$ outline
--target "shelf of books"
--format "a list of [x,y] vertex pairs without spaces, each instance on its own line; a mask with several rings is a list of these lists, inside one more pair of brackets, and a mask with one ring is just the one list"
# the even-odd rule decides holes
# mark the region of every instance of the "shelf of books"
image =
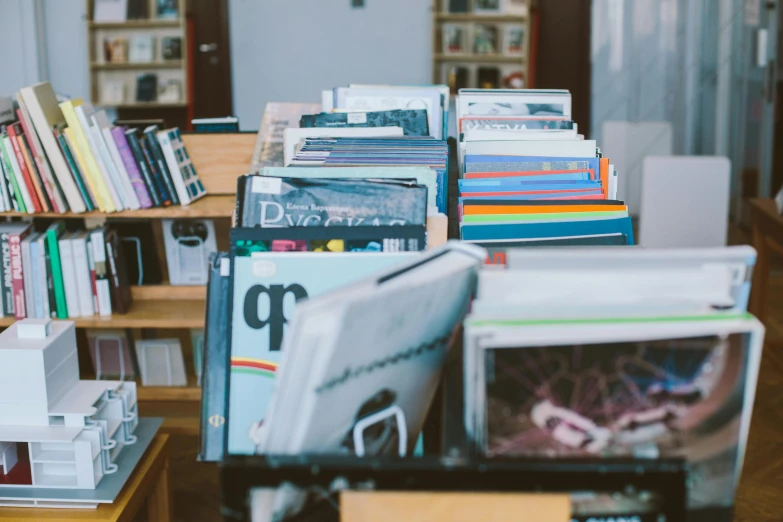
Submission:
[[108,0],[87,0],[86,6],[88,39],[87,43],[90,66],[91,99],[98,105],[123,109],[146,108],[187,108],[188,63],[187,59],[188,43],[184,3],[149,0],[130,0],[123,2]]
[[533,81],[532,66],[529,59],[532,38],[530,0],[438,0],[433,18],[433,83],[449,84],[452,94],[463,88],[494,88],[519,89],[532,87]]

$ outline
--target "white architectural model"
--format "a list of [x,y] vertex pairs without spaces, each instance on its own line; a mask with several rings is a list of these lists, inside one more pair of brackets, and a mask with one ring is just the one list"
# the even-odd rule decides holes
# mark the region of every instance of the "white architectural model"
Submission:
[[133,433],[138,423],[135,382],[114,381],[80,381],[74,322],[46,319],[26,319],[17,322],[0,334],[0,486],[14,486],[31,488],[95,489],[104,476],[118,471],[115,460],[124,446],[137,442]]

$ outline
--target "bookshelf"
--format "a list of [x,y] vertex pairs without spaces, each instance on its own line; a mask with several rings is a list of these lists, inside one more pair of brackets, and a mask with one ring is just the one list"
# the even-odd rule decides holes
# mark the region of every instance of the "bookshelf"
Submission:
[[[123,22],[97,22],[93,20],[95,0],[86,0],[87,26],[87,40],[89,63],[90,95],[94,105],[122,109],[179,109],[188,107],[188,88],[189,80],[188,57],[188,34],[185,12],[185,2],[180,2],[179,11],[176,18],[157,18],[157,0],[134,0],[145,4],[148,19],[128,19]],[[140,102],[137,97],[137,77],[142,74],[155,75],[157,86],[156,100]],[[164,39],[179,39],[179,56],[168,59],[164,54]],[[151,46],[147,59],[138,60],[133,50]],[[176,95],[161,96],[165,86]],[[115,56],[113,49],[119,49]]]
[[[532,0],[436,0],[433,18],[433,83],[449,85],[453,95],[461,88],[532,88],[534,81],[531,45],[533,41]],[[458,7],[466,12],[450,12]]]

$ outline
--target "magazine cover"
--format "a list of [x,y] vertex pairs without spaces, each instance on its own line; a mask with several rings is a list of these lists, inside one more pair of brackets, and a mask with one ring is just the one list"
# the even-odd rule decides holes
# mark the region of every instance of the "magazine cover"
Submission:
[[231,321],[231,358],[229,376],[228,419],[228,452],[232,454],[254,454],[255,445],[251,437],[258,429],[264,418],[273,388],[275,372],[280,359],[282,340],[295,303],[356,281],[405,261],[410,261],[415,253],[385,254],[363,253],[273,253],[255,252],[247,256],[236,256],[233,260],[233,287]]
[[426,228],[422,226],[380,226],[378,227],[306,227],[282,228],[236,228],[231,230],[231,243],[235,248],[234,253],[239,256],[248,256],[255,252],[403,252],[426,250]]
[[423,109],[416,110],[400,110],[364,112],[323,113],[302,116],[299,124],[301,128],[324,127],[338,128],[345,127],[402,127],[404,135],[413,136],[429,136],[429,129],[427,111]]
[[239,226],[269,228],[345,226],[426,225],[427,205],[427,188],[411,181],[391,180],[345,180],[282,178],[255,176],[240,177],[238,194],[242,197]]
[[[742,465],[764,331],[756,320],[745,320],[746,315],[714,316],[715,320],[677,327],[678,322],[652,319],[635,324],[636,331],[621,341],[597,342],[599,325],[580,328],[580,344],[557,344],[543,338],[544,327],[519,328],[515,334],[528,340],[517,346],[510,345],[508,332],[496,341],[476,340],[485,347],[477,352],[476,423],[479,449],[490,457],[529,456],[564,457],[627,457],[646,458],[685,457],[689,463],[689,509],[694,511],[730,508]],[[666,332],[693,332],[693,336],[668,335],[658,330],[662,325]],[[575,325],[564,325],[569,337],[577,334]],[[631,327],[614,324],[612,332]],[[710,330],[716,334],[702,335]],[[625,337],[617,332],[616,339]]]

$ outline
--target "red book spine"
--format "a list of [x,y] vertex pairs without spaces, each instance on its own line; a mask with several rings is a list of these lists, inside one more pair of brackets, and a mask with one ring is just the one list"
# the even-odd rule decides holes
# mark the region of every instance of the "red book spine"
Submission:
[[22,125],[23,131],[27,137],[33,159],[41,176],[43,185],[54,211],[59,213],[62,211],[58,206],[52,188],[43,172],[49,167],[42,162],[48,161],[39,155],[35,149],[33,141],[35,138],[31,133],[30,127],[26,124],[26,120],[23,116],[21,109],[17,109],[17,117]]
[[21,241],[27,234],[27,230],[21,234],[9,234],[9,245],[11,260],[12,288],[14,307],[14,311],[16,319],[24,319],[26,316],[26,300],[24,286],[23,261],[22,262]]
[[35,187],[33,184],[31,174],[28,169],[17,138],[21,134],[17,134],[17,130],[21,130],[21,126],[15,129],[16,125],[9,125],[7,128],[8,134],[11,139],[12,147],[16,156],[22,175],[35,211],[39,213],[42,212],[42,207],[37,195]]

